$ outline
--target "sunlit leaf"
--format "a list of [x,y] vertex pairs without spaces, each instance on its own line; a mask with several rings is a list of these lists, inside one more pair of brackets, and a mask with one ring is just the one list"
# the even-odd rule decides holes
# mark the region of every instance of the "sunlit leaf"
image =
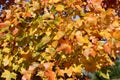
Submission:
[[[88,80],[87,75],[83,71],[95,73],[97,71],[103,68],[107,69],[107,67],[115,65],[115,59],[117,59],[120,52],[120,36],[119,19],[118,0],[115,3],[115,0],[110,1],[104,0],[6,0],[6,4],[3,0],[0,0],[0,4],[4,2],[4,5],[1,5],[0,20],[0,67],[1,79],[5,78],[7,80],[17,79],[24,80],[30,80],[38,78],[45,80],[74,80],[83,79]],[[100,74],[101,77],[108,79],[109,74]]]
[[52,47],[56,48],[58,44],[58,41],[54,41],[52,44]]
[[57,3],[61,1],[62,0],[49,0],[49,3]]
[[82,65],[78,65],[78,66],[75,65],[73,69],[74,72],[77,73],[81,73],[82,67]]
[[74,5],[76,6],[78,10],[82,10],[83,9],[79,6],[81,5]]
[[50,48],[46,48],[46,50],[45,51],[49,53],[52,53],[52,55],[55,51],[55,49],[51,47]]
[[42,16],[43,19],[49,19],[49,18],[53,19],[54,17],[54,16],[47,12],[47,13]]
[[2,52],[9,53],[11,51],[10,48],[4,47],[6,48],[3,48]]
[[111,38],[111,34],[107,31],[101,31],[99,34],[102,36],[107,39]]
[[119,37],[120,33],[120,30],[117,30],[113,32],[113,37],[116,39],[120,39],[120,35]]
[[100,73],[100,77],[101,76],[106,79],[110,79],[108,72],[107,74],[106,74],[100,71],[99,75]]
[[3,60],[3,65],[5,66],[9,65],[10,61],[9,56],[5,56],[5,58]]
[[78,31],[77,31],[75,35],[76,35],[76,39],[78,43],[78,44],[83,45],[85,43],[89,43],[89,42],[87,38],[82,36],[82,32]]
[[65,7],[63,6],[65,5],[57,5],[56,8],[56,10],[61,12],[62,11],[63,11]]
[[54,38],[52,39],[57,40],[58,40],[64,36],[66,34],[62,31],[58,31]]
[[15,3],[19,3],[21,1],[19,0],[15,0]]
[[65,72],[65,74],[66,72],[69,77],[71,76],[73,71],[73,67],[72,66],[67,69],[66,67]]
[[16,79],[17,74],[13,72],[11,72],[7,70],[6,70],[2,73],[1,77],[6,78],[4,79],[9,80]]
[[49,42],[51,38],[48,36],[46,36],[42,38],[41,43],[44,44],[48,43]]
[[13,70],[17,71],[19,67],[19,65],[17,65],[13,64]]

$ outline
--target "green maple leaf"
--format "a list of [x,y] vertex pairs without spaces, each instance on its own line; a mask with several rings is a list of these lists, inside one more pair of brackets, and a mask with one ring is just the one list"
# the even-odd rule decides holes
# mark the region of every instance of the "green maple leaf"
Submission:
[[16,79],[17,74],[13,72],[11,72],[7,70],[6,70],[2,73],[1,77],[6,79],[7,80]]

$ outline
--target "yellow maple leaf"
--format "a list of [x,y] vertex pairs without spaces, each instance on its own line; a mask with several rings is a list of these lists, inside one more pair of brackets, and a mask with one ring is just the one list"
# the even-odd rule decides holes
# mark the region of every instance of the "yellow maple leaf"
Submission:
[[56,8],[57,11],[62,12],[64,9],[65,8],[64,5],[57,5]]

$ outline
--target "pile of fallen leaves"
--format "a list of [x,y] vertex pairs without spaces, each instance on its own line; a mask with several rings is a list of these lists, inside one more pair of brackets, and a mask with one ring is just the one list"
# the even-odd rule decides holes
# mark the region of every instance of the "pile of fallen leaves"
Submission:
[[119,18],[116,14],[115,10],[111,8],[106,10],[101,6],[102,0],[87,0],[87,2],[80,0],[32,0],[28,2],[23,0],[15,0],[14,4],[9,6],[7,9],[3,9],[0,16],[0,67],[1,79],[5,78],[6,80],[17,79],[21,75],[21,80],[31,80],[34,76],[38,76],[42,79],[54,80],[73,79],[75,80],[85,75],[81,72],[84,70],[90,72],[94,72],[104,67],[115,65],[113,61],[117,58],[117,54],[120,54],[120,24]]

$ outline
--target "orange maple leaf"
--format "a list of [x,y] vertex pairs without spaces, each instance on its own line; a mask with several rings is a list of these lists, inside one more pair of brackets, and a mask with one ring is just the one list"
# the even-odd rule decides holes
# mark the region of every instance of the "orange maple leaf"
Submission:
[[1,22],[0,25],[0,29],[6,27],[8,27],[6,26],[10,24],[10,22],[8,21],[4,21],[6,22]]
[[69,40],[59,40],[60,45],[61,46],[57,47],[56,51],[63,51],[63,50],[67,53],[71,53],[72,51],[72,46]]
[[16,35],[18,32],[19,31],[18,28],[15,28],[12,33],[14,35]]
[[109,43],[105,43],[103,46],[103,48],[105,52],[110,54],[111,52],[111,45],[110,47]]
[[48,80],[56,80],[56,75],[54,71],[53,73],[53,71],[48,69],[48,70],[45,71],[44,75],[48,77]]

